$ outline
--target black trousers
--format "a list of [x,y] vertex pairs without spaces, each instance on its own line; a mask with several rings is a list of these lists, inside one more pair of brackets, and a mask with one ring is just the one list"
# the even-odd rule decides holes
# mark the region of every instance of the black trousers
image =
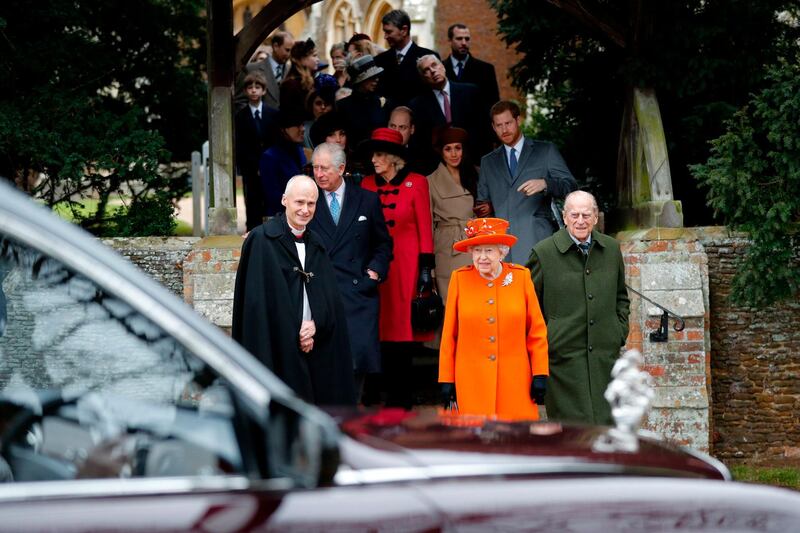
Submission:
[[414,391],[416,386],[412,370],[412,362],[414,355],[421,350],[421,343],[415,342],[382,342],[381,346],[383,383],[386,394],[386,407],[400,407],[409,410],[413,404]]

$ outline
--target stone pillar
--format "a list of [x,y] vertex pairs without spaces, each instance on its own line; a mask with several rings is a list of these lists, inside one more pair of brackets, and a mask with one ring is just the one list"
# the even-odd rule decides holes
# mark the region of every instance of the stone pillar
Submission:
[[644,369],[652,375],[655,386],[655,399],[644,427],[662,435],[672,441],[705,452],[709,452],[710,418],[709,396],[710,366],[709,300],[707,256],[696,235],[691,230],[655,228],[619,234],[620,241],[626,267],[626,278],[628,285],[686,319],[685,330],[678,332],[673,330],[674,321],[670,319],[669,340],[663,343],[651,342],[648,335],[659,328],[661,310],[631,292],[630,332],[626,349],[636,348],[642,352],[645,362]]
[[184,300],[209,321],[230,333],[232,322],[232,310],[235,281],[243,240],[239,235],[233,236],[215,236],[204,238],[195,245],[184,261],[183,266]]

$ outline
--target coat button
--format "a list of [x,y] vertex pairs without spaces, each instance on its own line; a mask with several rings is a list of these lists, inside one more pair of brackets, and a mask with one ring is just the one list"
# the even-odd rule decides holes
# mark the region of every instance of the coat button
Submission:
[[593,298],[593,296],[591,293],[587,295],[587,298],[590,300],[594,299]]
[[487,323],[494,324],[495,322],[495,318],[493,317],[488,317],[487,321],[489,322]]
[[592,319],[589,320],[589,324],[590,326],[594,325],[594,320]]
[[586,269],[585,273],[587,274],[585,275],[590,275],[590,269]]
[[588,349],[590,352],[593,351],[593,347],[594,346],[590,345],[589,344]]
[[496,355],[493,354],[488,357],[488,359],[491,361],[495,361],[496,359]]
[[495,342],[495,338],[494,336],[490,336],[489,338],[489,342],[493,343]]
[[494,284],[493,282],[488,282],[487,287],[491,288],[495,285]]
[[494,299],[490,299],[486,302],[491,305],[494,304]]
[[358,284],[358,280],[357,279],[353,279],[352,281],[353,285],[357,285]]

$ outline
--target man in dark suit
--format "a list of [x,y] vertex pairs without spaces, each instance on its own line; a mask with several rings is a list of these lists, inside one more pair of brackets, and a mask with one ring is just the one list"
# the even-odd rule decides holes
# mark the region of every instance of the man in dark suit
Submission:
[[439,130],[449,126],[462,128],[469,133],[469,149],[474,158],[482,155],[482,138],[475,111],[479,99],[477,86],[470,84],[465,84],[449,81],[446,76],[444,66],[437,56],[430,54],[420,58],[417,65],[420,78],[425,82],[426,90],[410,102],[409,106],[413,111],[416,121],[415,134],[420,141],[419,146],[424,152],[420,153],[424,176],[431,173],[438,167],[439,157],[433,148],[435,143],[434,134]]
[[551,203],[553,198],[563,198],[577,189],[577,183],[554,143],[524,138],[521,128],[522,120],[519,106],[515,102],[503,100],[493,105],[490,111],[493,127],[501,146],[483,157],[481,161],[475,211],[477,216],[486,217],[493,210],[497,217],[508,220],[510,224],[509,232],[518,237],[505,261],[522,264],[526,262],[535,244],[551,235],[557,228],[552,212]]
[[431,50],[420,47],[412,42],[410,35],[411,22],[408,14],[401,10],[392,10],[382,18],[384,37],[390,48],[375,57],[375,64],[383,69],[378,88],[378,94],[390,100],[387,104],[392,108],[399,105],[407,105],[409,101],[425,90],[425,86],[417,73],[416,63],[419,57],[429,54],[437,54]]
[[266,82],[259,73],[251,73],[245,79],[245,93],[248,98],[248,104],[237,112],[235,118],[235,146],[236,164],[242,177],[246,212],[246,227],[248,232],[262,223],[265,215],[264,193],[259,175],[259,161],[263,152],[276,142],[277,124],[277,111],[265,105],[262,99],[266,88]]
[[486,106],[487,118],[490,107],[499,100],[499,89],[494,66],[473,56],[470,52],[471,40],[470,31],[466,25],[457,22],[448,28],[448,37],[451,47],[451,54],[444,62],[448,80],[464,83],[472,83],[478,86],[483,104]]
[[[234,100],[234,104],[237,111],[247,105],[247,98],[244,92],[244,79],[249,73],[258,72],[266,80],[266,89],[263,99],[267,106],[277,109],[280,107],[280,84],[284,75],[288,70],[287,62],[295,40],[290,33],[281,31],[275,33],[271,40],[271,53],[265,59],[248,63],[242,71],[237,82]],[[259,49],[254,56],[259,56]]]
[[354,363],[357,397],[360,398],[366,374],[380,373],[380,349],[378,331],[379,304],[378,285],[386,276],[392,253],[392,241],[387,228],[378,195],[343,179],[346,165],[345,154],[340,145],[332,143],[322,143],[315,148],[312,158],[314,178],[320,190],[317,214],[308,226],[320,236],[334,267],[338,287],[342,297]]

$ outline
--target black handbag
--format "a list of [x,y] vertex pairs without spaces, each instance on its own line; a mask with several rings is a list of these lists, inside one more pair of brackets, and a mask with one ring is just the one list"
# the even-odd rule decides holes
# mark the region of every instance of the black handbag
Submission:
[[413,330],[419,332],[428,332],[436,330],[442,324],[444,316],[444,306],[441,298],[434,288],[430,293],[426,294],[420,293],[411,301],[411,322]]

